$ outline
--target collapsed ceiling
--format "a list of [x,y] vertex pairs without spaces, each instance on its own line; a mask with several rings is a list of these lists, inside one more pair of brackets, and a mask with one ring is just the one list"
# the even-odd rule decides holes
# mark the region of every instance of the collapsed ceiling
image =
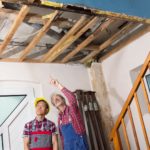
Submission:
[[[68,11],[64,11],[50,8],[45,8],[34,6],[30,6],[19,4],[3,2],[0,9],[0,61],[24,62],[53,63],[66,63],[70,62],[77,63],[84,63],[91,60],[98,61],[100,62],[104,60],[112,54],[116,52],[129,43],[137,38],[141,36],[150,30],[149,24],[144,24],[141,22],[124,19],[110,17],[104,16],[92,15],[87,13],[88,11],[83,12],[77,10],[72,12]],[[47,17],[49,17],[43,20],[42,16]]]

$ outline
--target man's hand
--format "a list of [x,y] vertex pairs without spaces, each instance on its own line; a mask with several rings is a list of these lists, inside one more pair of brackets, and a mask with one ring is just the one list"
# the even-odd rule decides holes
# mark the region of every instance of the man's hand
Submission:
[[59,85],[59,82],[55,79],[54,79],[50,76],[49,75],[50,79],[49,84],[57,86]]
[[50,79],[49,84],[54,85],[58,87],[62,90],[64,87],[57,81],[59,80],[53,79],[50,75]]

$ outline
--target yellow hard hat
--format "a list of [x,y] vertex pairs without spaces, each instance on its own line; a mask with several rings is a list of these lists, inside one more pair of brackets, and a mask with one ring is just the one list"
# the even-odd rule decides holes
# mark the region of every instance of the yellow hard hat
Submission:
[[48,107],[48,113],[47,111],[46,116],[48,114],[50,110],[50,106],[47,100],[43,97],[38,97],[40,98],[36,98],[35,101],[35,107],[36,109],[37,102],[42,100],[47,103]]

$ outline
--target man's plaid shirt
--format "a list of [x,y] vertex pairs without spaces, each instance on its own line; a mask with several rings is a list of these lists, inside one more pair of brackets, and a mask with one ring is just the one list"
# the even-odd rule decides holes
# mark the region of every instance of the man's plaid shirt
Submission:
[[69,124],[67,123],[72,123],[74,129],[77,134],[81,134],[80,135],[85,133],[85,128],[84,124],[79,108],[77,104],[77,101],[75,96],[74,93],[71,92],[65,88],[64,88],[61,90],[67,98],[69,102],[69,106],[67,105],[63,114],[61,111],[59,114],[58,123],[60,135],[63,147],[64,149],[64,141],[63,136],[61,130],[61,126],[64,125]]
[[[39,131],[45,131],[45,128],[43,127],[47,126],[47,121],[49,124],[49,128],[51,132],[52,135],[57,135],[58,134],[57,129],[55,124],[49,120],[45,118],[44,117],[43,121],[38,121],[35,117],[34,121],[34,125],[36,125],[36,130]],[[27,123],[26,123],[24,127],[23,134],[23,139],[25,137],[30,138],[30,142],[31,141],[31,137],[32,127],[32,121],[31,121]]]

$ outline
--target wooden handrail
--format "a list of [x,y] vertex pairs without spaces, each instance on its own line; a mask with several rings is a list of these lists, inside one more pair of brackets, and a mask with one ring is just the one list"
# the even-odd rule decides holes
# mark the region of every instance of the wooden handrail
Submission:
[[139,74],[135,82],[129,95],[120,114],[116,123],[109,137],[110,142],[112,140],[114,135],[116,131],[119,127],[121,123],[122,118],[124,117],[127,111],[128,107],[132,101],[134,96],[134,94],[137,90],[141,82],[141,80],[145,73],[148,67],[148,64],[150,60],[150,53],[149,53],[145,61]]

